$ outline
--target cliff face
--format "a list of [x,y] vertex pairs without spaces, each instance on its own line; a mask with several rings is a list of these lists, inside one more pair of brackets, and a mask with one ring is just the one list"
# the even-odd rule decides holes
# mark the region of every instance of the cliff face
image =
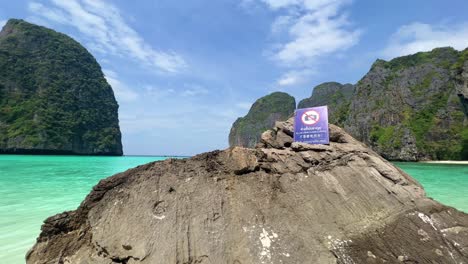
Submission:
[[296,106],[294,97],[293,97],[286,93],[280,92],[275,92],[259,99],[254,103],[246,116],[236,120],[232,126],[229,136],[229,145],[233,146],[254,147],[259,141],[261,133],[262,133],[272,127],[276,121],[284,121],[294,113]]
[[429,52],[423,52],[408,56],[396,58],[390,61],[377,60],[372,66],[370,71],[354,86],[334,83],[327,83],[317,86],[314,90],[312,97],[301,101],[298,107],[306,107],[328,104],[330,113],[330,123],[341,125],[349,133],[372,148],[387,159],[412,161],[421,160],[453,160],[468,159],[468,131],[465,120],[468,115],[468,50],[460,52],[450,48],[440,48]]
[[330,145],[311,145],[292,142],[292,118],[286,122],[278,122],[273,130],[266,131],[255,149],[237,147],[198,155],[189,159],[155,162],[132,169],[101,181],[86,198],[78,209],[51,217],[46,220],[36,244],[27,255],[27,264],[62,263],[152,263],[228,263],[232,264],[261,263],[342,263],[468,263],[468,215],[427,198],[422,187],[409,176],[334,125],[330,127]]
[[459,99],[457,88],[457,79],[463,79],[459,72],[453,71],[462,58],[461,53],[449,48],[442,48],[427,52],[423,52],[408,56],[397,58],[388,62],[380,60],[374,63],[371,69],[356,85],[355,92],[351,102],[348,117],[345,123],[345,128],[348,132],[371,146],[375,150],[388,159],[399,160],[409,160],[468,159],[468,146],[466,142],[468,138],[468,129],[463,125],[465,117],[463,110],[463,100]]
[[463,107],[463,111],[465,115],[465,126],[467,121],[466,117],[468,117],[468,49],[465,49],[460,55],[456,64],[452,66],[455,82],[455,86],[457,94]]
[[328,82],[319,85],[314,88],[311,97],[301,100],[298,105],[298,108],[304,108],[328,105],[329,115],[329,122],[341,126],[346,121],[349,110],[350,102],[354,92],[354,86],[351,84],[342,84],[335,82]]
[[77,42],[65,35],[43,27],[34,25],[21,20],[11,19],[0,33],[0,153],[62,154],[107,155],[122,155],[121,135],[118,120],[118,107],[112,89],[106,81],[99,65],[90,53]]

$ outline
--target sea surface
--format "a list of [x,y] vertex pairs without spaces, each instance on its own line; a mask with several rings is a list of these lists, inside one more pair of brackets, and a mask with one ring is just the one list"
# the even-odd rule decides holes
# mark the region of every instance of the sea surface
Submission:
[[[50,156],[0,155],[0,257],[1,263],[16,264],[25,264],[24,256],[34,243],[40,231],[40,226],[45,218],[64,211],[75,209],[99,180],[130,168],[153,161],[163,160],[167,157],[130,156],[118,157]],[[468,165],[423,164],[417,163],[395,163],[401,168],[419,181],[425,188],[428,195],[441,202],[459,209],[468,212]]]

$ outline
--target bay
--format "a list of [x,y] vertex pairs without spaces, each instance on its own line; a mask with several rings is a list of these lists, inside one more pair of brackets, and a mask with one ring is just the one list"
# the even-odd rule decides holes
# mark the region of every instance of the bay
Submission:
[[[168,157],[152,156],[96,157],[84,156],[43,156],[21,155],[0,155],[0,258],[3,263],[20,264],[25,263],[24,256],[34,243],[40,231],[40,226],[45,218],[64,211],[75,209],[99,180],[130,168],[150,162],[166,159]],[[394,163],[419,181],[425,188],[427,195],[449,206],[468,212],[468,165],[429,164],[423,163]]]
[[34,243],[36,238],[39,234],[42,222],[48,217],[64,211],[76,209],[95,184],[101,179],[145,163],[164,159],[167,157],[128,156],[118,157],[67,156],[5,155],[0,155],[0,257],[2,263],[17,264],[25,263],[24,256]]
[[396,162],[395,164],[422,184],[428,196],[446,205],[451,206],[468,213],[468,165],[460,164],[437,164],[425,163],[403,162]]

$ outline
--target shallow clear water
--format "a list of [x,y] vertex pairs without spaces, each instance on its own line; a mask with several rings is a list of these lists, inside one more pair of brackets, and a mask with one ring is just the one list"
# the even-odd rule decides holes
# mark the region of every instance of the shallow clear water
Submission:
[[421,183],[426,191],[427,196],[431,197],[440,202],[446,205],[451,206],[468,213],[468,165],[450,164],[438,164],[416,163],[405,163],[399,162],[395,164]]
[[[98,181],[103,178],[136,166],[153,161],[166,159],[163,157],[146,157],[142,156],[110,157],[54,156],[0,155],[0,259],[2,263],[15,264],[24,264],[24,255],[33,244],[40,230],[40,226],[45,218],[64,211],[75,209]],[[453,165],[402,163],[395,163],[422,183],[426,190],[428,195],[446,204],[468,212],[468,165]]]
[[163,157],[139,157],[135,156],[115,157],[62,156],[61,156],[0,155],[0,263],[17,264],[25,263],[24,256],[27,251],[33,244],[40,231],[40,227],[44,219],[55,214],[68,210],[74,210],[99,180],[130,168],[153,161],[166,159]]

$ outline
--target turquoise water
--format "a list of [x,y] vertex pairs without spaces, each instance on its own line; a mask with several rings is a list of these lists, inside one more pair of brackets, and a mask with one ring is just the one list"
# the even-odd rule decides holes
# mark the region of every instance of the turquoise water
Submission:
[[24,256],[27,251],[33,244],[40,231],[40,226],[45,218],[63,211],[75,209],[99,180],[130,168],[153,161],[166,159],[162,157],[138,157],[134,156],[116,157],[59,156],[42,156],[0,155],[0,263],[17,264],[25,263]]
[[440,202],[446,205],[451,206],[468,213],[468,165],[448,164],[407,163],[400,163],[394,163],[421,183],[426,191],[427,196],[431,197]]
[[[153,161],[166,159],[162,157],[139,157],[135,156],[117,157],[48,156],[47,156],[0,155],[0,258],[2,263],[15,264],[24,264],[24,256],[28,249],[33,245],[38,234],[43,220],[49,216],[68,210],[75,209],[98,181],[103,178],[136,166]],[[443,165],[408,163],[395,163],[400,167],[421,182],[425,188],[428,195],[446,204],[468,212],[468,165]]]

